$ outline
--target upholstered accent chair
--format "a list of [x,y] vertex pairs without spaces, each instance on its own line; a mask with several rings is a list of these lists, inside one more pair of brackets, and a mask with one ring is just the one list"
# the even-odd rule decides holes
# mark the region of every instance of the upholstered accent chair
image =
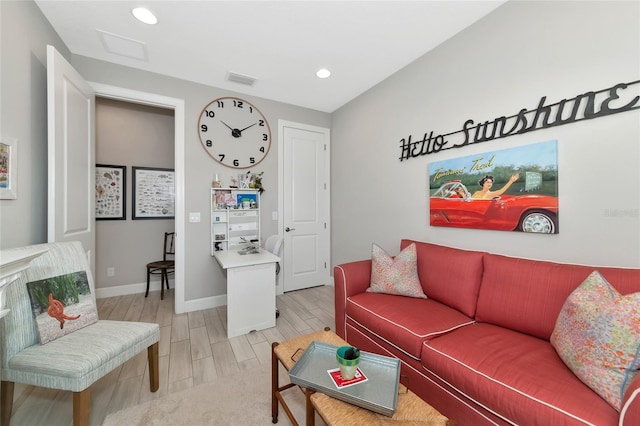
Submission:
[[95,287],[84,249],[79,242],[66,242],[35,245],[49,250],[31,263],[30,268],[23,272],[18,280],[12,283],[6,291],[6,300],[10,313],[0,320],[1,394],[1,426],[9,426],[12,412],[14,383],[19,383],[73,392],[73,413],[74,425],[89,425],[90,409],[90,388],[92,384],[143,350],[147,348],[149,367],[150,391],[155,393],[159,389],[158,348],[160,333],[158,324],[136,322],[101,320],[43,345],[40,343],[26,284],[35,281],[79,271],[86,271],[93,298],[95,302]]

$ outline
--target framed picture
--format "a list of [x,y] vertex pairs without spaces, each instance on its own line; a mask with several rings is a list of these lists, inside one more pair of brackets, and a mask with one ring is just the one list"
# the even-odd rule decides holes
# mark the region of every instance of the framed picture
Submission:
[[175,173],[173,169],[141,167],[132,167],[133,177],[132,185],[133,189],[133,198],[132,219],[174,219],[175,213]]
[[96,164],[96,180],[95,185],[96,189],[95,202],[95,212],[96,220],[126,220],[126,166],[106,165]]
[[17,139],[2,136],[0,139],[0,199],[17,199],[17,167],[18,163],[17,154]]

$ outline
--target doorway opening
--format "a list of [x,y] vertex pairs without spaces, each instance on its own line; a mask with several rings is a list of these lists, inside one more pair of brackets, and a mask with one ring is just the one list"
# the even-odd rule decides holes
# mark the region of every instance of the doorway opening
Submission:
[[[101,294],[110,287],[118,288],[120,293],[139,293],[146,289],[146,264],[161,258],[164,232],[174,232],[175,226],[172,213],[170,219],[146,220],[134,220],[134,211],[140,210],[141,204],[149,201],[134,189],[134,167],[175,169],[175,145],[174,136],[175,118],[173,109],[95,96],[96,163],[110,174],[119,173],[112,179],[119,180],[124,190],[117,201],[105,196],[103,202],[109,204],[115,201],[118,208],[125,207],[121,219],[113,218],[101,220],[97,214],[95,243],[96,261],[94,273],[96,281],[102,283]],[[159,282],[153,281],[151,290],[159,289]],[[106,211],[114,206],[104,205]]]
[[[174,147],[175,191],[175,211],[174,226],[176,234],[175,243],[176,254],[175,259],[175,313],[185,313],[185,249],[185,214],[184,186],[185,168],[184,141],[184,131],[185,109],[184,100],[150,93],[137,91],[99,83],[89,82],[94,91],[97,98],[116,100],[134,104],[145,105],[173,111],[174,124],[173,133]],[[140,262],[143,269],[145,264]],[[135,221],[139,222],[150,222],[148,221]]]

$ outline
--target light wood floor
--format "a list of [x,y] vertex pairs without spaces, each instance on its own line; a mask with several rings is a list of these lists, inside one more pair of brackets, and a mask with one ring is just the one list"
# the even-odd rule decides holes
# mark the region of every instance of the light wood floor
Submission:
[[[270,369],[272,341],[281,341],[322,329],[327,325],[335,331],[334,312],[333,286],[322,286],[287,293],[276,297],[280,315],[276,322],[276,327],[229,339],[226,336],[226,306],[184,314],[174,314],[174,291],[165,292],[165,299],[160,302],[160,292],[151,292],[147,298],[140,294],[101,299],[97,301],[100,319],[157,322],[161,328],[161,336],[159,348],[160,362],[160,390],[155,393],[149,393],[149,385],[146,350],[98,381],[91,387],[91,425],[101,425],[108,414],[178,391],[211,381],[216,377],[259,366]],[[17,426],[29,425],[72,426],[72,393],[16,384],[11,425]]]

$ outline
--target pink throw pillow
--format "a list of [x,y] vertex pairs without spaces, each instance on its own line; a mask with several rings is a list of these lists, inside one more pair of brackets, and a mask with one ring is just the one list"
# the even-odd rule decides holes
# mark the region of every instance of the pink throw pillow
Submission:
[[593,271],[584,282],[569,295],[561,311],[551,338],[551,343],[563,361],[583,382],[597,393],[619,412],[624,393],[640,369],[640,293],[622,295],[606,281],[598,271]]
[[372,244],[372,266],[370,286],[367,290],[368,292],[381,293],[406,296],[418,298],[427,298],[423,291],[418,277],[417,266],[416,244],[412,243],[403,250],[394,258],[377,245]]

